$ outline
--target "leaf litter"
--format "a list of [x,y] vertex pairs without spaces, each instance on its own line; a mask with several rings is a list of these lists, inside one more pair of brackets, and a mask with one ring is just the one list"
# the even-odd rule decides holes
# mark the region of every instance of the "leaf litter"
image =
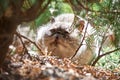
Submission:
[[88,65],[78,65],[74,63],[69,59],[67,58],[61,59],[55,56],[42,56],[38,55],[37,57],[32,57],[32,59],[26,54],[23,55],[19,54],[15,54],[11,56],[7,56],[7,57],[3,65],[4,66],[1,71],[0,78],[0,80],[120,80],[120,73],[118,72],[114,72],[100,68]]

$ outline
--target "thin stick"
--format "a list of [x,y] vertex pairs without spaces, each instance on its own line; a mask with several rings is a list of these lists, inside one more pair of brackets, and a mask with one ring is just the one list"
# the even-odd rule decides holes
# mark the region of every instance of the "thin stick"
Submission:
[[76,15],[75,11],[70,1],[68,0],[67,0],[68,4],[69,4],[73,11],[74,17],[74,19],[70,27],[72,28],[72,29],[70,33],[75,29],[73,28],[72,27],[76,24],[76,21],[78,18]]
[[88,24],[90,22],[88,22],[85,29],[85,34],[84,32],[82,40],[79,46],[72,57],[69,59],[73,59],[81,47],[84,40],[87,32]]
[[[95,65],[100,58],[101,58],[101,54],[100,53],[102,49],[104,43],[107,37],[105,36],[107,32],[110,27],[110,25],[106,30],[106,31],[103,36],[101,44],[98,51],[98,56],[94,61],[92,64],[92,66],[96,66]],[[103,55],[103,54],[102,53],[102,55]]]
[[98,56],[92,64],[92,66],[96,66],[95,65],[99,60],[101,58],[106,55],[110,54],[116,51],[120,50],[120,48],[118,48],[113,50],[112,50],[104,53]]
[[98,51],[98,57],[100,55],[100,51],[101,51],[104,43],[107,37],[106,38],[106,34],[108,30],[110,27],[110,25],[106,30],[106,31],[103,36],[101,44]]
[[[116,10],[111,11],[107,10],[109,11],[96,11],[92,10],[89,8],[84,6],[84,4],[83,4],[78,0],[75,1],[80,5],[78,6],[80,6],[84,9],[88,11],[95,12],[99,12],[103,14],[110,13],[115,14],[116,13],[120,14],[120,11],[119,10],[115,11]],[[73,6],[77,7],[76,6],[76,5],[73,4]],[[72,1],[71,3],[73,3]]]
[[32,60],[32,58],[30,54],[29,54],[27,49],[21,37],[20,33],[16,32],[16,34],[20,40],[22,44],[25,51],[24,54],[27,53]]
[[15,34],[18,34],[22,37],[30,42],[36,46],[42,55],[44,55],[44,54],[38,45],[33,41],[23,35],[22,35],[18,33]]

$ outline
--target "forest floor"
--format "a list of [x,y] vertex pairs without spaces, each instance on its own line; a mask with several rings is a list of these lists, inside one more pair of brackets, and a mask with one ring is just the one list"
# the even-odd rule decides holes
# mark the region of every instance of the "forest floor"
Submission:
[[118,71],[113,71],[113,72],[108,70],[102,69],[100,68],[87,65],[79,65],[79,66],[75,64],[70,60],[66,58],[62,59],[60,59],[54,56],[42,56],[30,57],[26,54],[22,55],[18,54],[15,54],[11,56],[7,56],[7,57],[3,65],[3,69],[1,70],[0,79],[1,80],[120,80],[120,73],[116,72]]
[[[21,47],[20,43],[19,45],[18,43],[16,47],[16,53],[13,47],[12,50],[12,55],[10,52],[9,56],[8,54],[3,64],[2,70],[1,68],[0,71],[0,80],[120,80],[120,67],[112,71],[97,67],[88,65],[78,65],[74,63],[69,59],[67,58],[61,59],[57,57],[53,56],[42,56],[38,54],[37,55],[33,55],[31,56],[27,54],[29,51],[33,50],[34,46],[30,44],[30,46],[28,42],[26,46],[27,46],[28,52],[23,52],[25,48]],[[37,51],[31,51],[34,53]]]

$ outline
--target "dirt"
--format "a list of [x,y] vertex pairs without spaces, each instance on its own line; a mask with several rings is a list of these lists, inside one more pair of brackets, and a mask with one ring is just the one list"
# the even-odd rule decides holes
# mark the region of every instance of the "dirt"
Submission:
[[5,61],[2,70],[1,68],[0,80],[120,80],[120,73],[116,72],[112,72],[107,70],[92,66],[86,65],[78,65],[74,63],[69,59],[68,58],[60,59],[54,56],[41,56],[39,55],[35,57],[34,56],[30,57],[26,54],[23,55],[19,54],[16,54],[8,56],[7,57]]

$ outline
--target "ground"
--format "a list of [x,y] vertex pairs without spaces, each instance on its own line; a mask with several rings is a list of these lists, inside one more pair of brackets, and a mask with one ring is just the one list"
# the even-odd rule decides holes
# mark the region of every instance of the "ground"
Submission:
[[113,72],[96,67],[91,66],[87,65],[80,65],[74,64],[71,60],[66,58],[62,59],[60,59],[54,56],[35,56],[29,57],[29,55],[27,54],[22,55],[20,54],[15,54],[13,55],[7,56],[7,57],[3,65],[3,69],[1,69],[0,80],[120,80],[120,73],[116,72]]

